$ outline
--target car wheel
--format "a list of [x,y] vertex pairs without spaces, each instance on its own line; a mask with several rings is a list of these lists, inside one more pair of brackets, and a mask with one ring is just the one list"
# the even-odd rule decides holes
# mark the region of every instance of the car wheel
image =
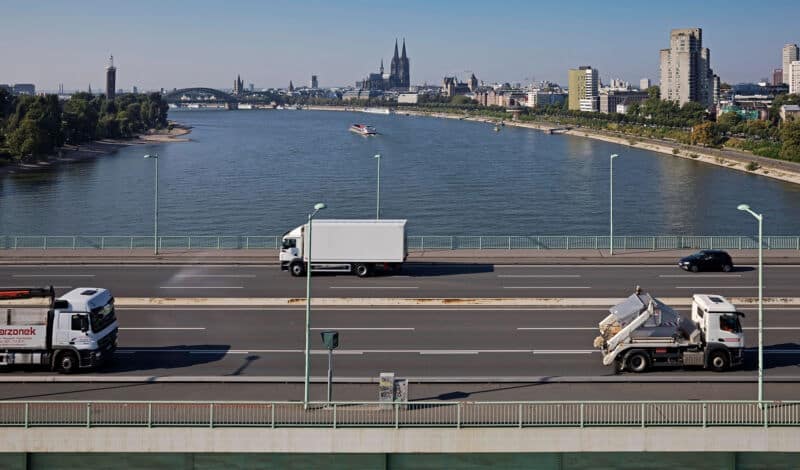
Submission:
[[731,272],[733,268],[730,264],[724,264],[722,267],[722,271],[728,273],[726,272]]
[[690,268],[691,271],[695,273],[697,273],[699,271],[699,267],[696,265],[692,265]]

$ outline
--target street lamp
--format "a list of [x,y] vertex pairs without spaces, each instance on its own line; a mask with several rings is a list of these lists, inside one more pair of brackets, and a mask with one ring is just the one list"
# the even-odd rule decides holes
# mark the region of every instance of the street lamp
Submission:
[[377,161],[377,180],[376,201],[377,199],[376,206],[376,219],[380,219],[380,169],[381,155],[377,154],[373,156]]
[[305,370],[304,393],[304,408],[308,408],[309,396],[310,353],[310,325],[311,303],[311,277],[312,265],[311,252],[312,230],[312,221],[314,216],[321,210],[326,208],[326,203],[317,203],[314,207],[314,211],[308,215],[308,245],[305,251],[307,260],[306,273],[307,280],[306,287],[306,296],[305,335]]
[[739,204],[737,209],[748,213],[758,220],[758,300],[758,400],[760,405],[763,399],[763,259],[762,254],[763,244],[762,240],[763,234],[763,214],[757,214],[746,204]]
[[158,256],[158,160],[159,158],[157,154],[148,154],[143,157],[146,159],[153,159],[155,163],[154,206],[154,234],[153,238],[154,242],[154,254]]
[[613,193],[613,160],[618,157],[618,154],[611,154],[610,157],[610,208],[609,217],[610,215],[610,256],[613,256]]

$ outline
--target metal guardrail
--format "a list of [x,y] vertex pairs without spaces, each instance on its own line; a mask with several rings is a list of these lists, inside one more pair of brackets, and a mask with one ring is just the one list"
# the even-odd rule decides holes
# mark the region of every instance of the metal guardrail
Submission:
[[404,428],[413,427],[442,427],[455,428],[478,427],[606,427],[615,426],[638,427],[677,426],[702,427],[735,426],[763,427],[800,426],[800,401],[768,402],[743,401],[585,402],[404,402],[400,403],[352,402],[312,403],[306,410],[301,402],[177,402],[105,401],[85,402],[43,401],[21,402],[0,402],[0,427],[78,426],[83,427],[124,426],[149,427],[323,427],[327,428],[364,427]]
[[[503,250],[526,249],[541,250],[558,249],[562,250],[581,249],[609,249],[611,237],[605,236],[407,236],[407,243],[409,251],[475,249],[480,250]],[[5,236],[0,235],[0,249],[12,250],[19,249],[153,249],[154,237],[150,236],[48,236],[40,235],[18,236],[13,235]],[[642,250],[697,249],[718,249],[737,250],[758,248],[758,239],[754,236],[614,236],[613,241],[614,249],[621,250],[631,249]],[[160,249],[203,250],[276,249],[280,247],[281,236],[188,236],[161,236],[157,241]],[[764,249],[800,250],[800,236],[765,236]]]

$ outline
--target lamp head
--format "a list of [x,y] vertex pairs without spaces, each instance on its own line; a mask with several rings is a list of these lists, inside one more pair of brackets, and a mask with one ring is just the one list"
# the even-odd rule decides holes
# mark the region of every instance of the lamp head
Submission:
[[146,159],[151,158],[158,158],[158,155],[156,154],[147,154],[143,157]]
[[737,209],[743,211],[749,211],[750,209],[749,205],[745,204],[741,204],[737,206]]
[[381,155],[379,154],[377,154],[375,155],[374,156],[375,159],[380,159],[381,157]]
[[612,159],[616,158],[620,155],[616,154],[613,154],[609,157]]
[[325,203],[320,202],[320,203],[315,204],[314,209],[317,211],[324,209],[327,207]]

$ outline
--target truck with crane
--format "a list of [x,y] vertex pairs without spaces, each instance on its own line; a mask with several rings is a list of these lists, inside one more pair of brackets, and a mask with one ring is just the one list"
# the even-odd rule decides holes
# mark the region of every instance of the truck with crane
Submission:
[[595,338],[594,346],[601,350],[604,366],[614,365],[616,371],[643,372],[652,367],[665,366],[697,366],[721,372],[743,363],[744,339],[740,319],[745,316],[721,295],[693,294],[691,306],[691,318],[687,318],[637,287],[633,295],[609,309],[610,313],[599,324],[600,336]]
[[0,289],[0,368],[16,365],[39,365],[64,373],[70,373],[100,365],[111,358],[117,346],[118,325],[115,314],[113,297],[108,290],[100,288],[76,288],[56,298],[54,287],[41,288]]

